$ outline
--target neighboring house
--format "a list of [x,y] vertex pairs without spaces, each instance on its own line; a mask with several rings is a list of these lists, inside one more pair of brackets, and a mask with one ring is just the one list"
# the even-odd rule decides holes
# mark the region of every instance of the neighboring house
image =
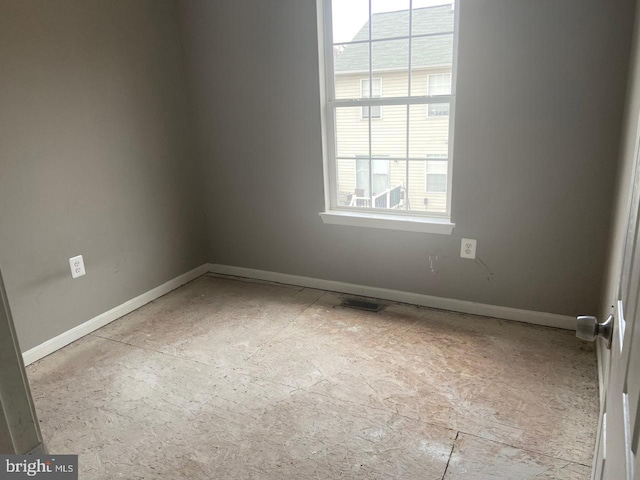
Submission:
[[[338,108],[336,112],[336,126],[338,193],[340,205],[367,205],[358,203],[358,198],[378,195],[401,185],[403,205],[406,191],[410,210],[422,210],[435,213],[446,211],[449,125],[449,105],[445,104],[411,105],[407,130],[407,106],[382,106]],[[454,13],[450,5],[413,10],[413,35],[430,34],[435,36],[413,38],[411,45],[411,96],[451,94],[451,71],[453,48]],[[371,63],[372,67],[373,97],[401,97],[409,95],[409,39],[389,40],[372,43]],[[336,99],[369,97],[369,42],[337,45],[334,64]],[[397,11],[372,15],[372,40],[409,36],[409,11]],[[368,41],[369,26],[367,22],[352,41]],[[369,168],[369,113],[371,117],[371,172]]]

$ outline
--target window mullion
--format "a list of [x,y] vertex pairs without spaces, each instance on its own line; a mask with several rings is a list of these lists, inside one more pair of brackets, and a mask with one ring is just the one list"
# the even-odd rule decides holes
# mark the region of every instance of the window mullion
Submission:
[[325,91],[326,98],[330,101],[335,100],[335,71],[333,49],[332,15],[332,1],[326,1],[323,5],[323,9],[325,28],[323,30],[323,45],[325,57]]
[[[412,39],[413,31],[412,27],[413,19],[413,0],[409,0],[409,27],[408,50],[408,96],[411,97],[412,58]],[[408,151],[407,154],[408,157]]]
[[[423,34],[414,35],[413,38],[423,38],[438,37],[450,35],[454,35],[454,31],[449,31],[445,32],[442,32]],[[376,43],[381,43],[389,41],[407,40],[410,36],[393,36],[376,39],[372,39],[371,42]],[[363,44],[369,43],[369,40],[360,40],[356,41],[340,42],[334,45],[345,46]]]
[[324,136],[326,143],[327,151],[324,155],[324,172],[331,178],[325,181],[325,189],[330,197],[325,199],[325,204],[329,207],[337,206],[337,151],[335,107],[331,106],[330,102],[336,98],[335,91],[335,76],[334,69],[332,13],[333,8],[332,1],[328,0],[321,3],[321,10],[322,28],[317,28],[322,36],[321,50],[324,55],[324,68],[320,71],[324,71],[324,83],[321,89],[321,99],[323,95],[326,106],[321,115],[326,123],[324,131]]
[[[368,112],[369,152],[369,207],[374,209],[373,200],[373,183],[372,148],[372,106],[369,106]],[[373,87],[372,64],[372,0],[369,0],[368,5],[369,9],[368,22],[369,44],[369,86],[370,90],[369,99],[373,99]]]
[[[409,0],[409,31],[408,60],[408,96],[411,97],[412,93],[411,89],[412,85],[412,46],[413,24],[413,0]],[[406,157],[409,158],[410,154],[410,110],[411,106],[407,104],[406,111]],[[410,164],[407,160],[405,163],[405,210],[408,211],[409,205],[409,174]]]
[[334,107],[351,107],[368,106],[372,105],[376,106],[395,105],[432,104],[452,103],[454,97],[451,95],[439,95],[435,96],[425,96],[403,97],[385,97],[367,98],[339,99],[327,102],[328,104]]

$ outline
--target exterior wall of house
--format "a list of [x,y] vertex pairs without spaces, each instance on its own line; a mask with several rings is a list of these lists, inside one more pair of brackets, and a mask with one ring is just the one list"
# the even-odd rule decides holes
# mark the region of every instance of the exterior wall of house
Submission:
[[[395,159],[386,161],[378,159],[373,171],[387,169],[389,176],[388,188],[393,188],[400,185],[408,189],[408,209],[422,212],[445,213],[447,192],[427,192],[426,171],[426,158],[446,158],[448,153],[449,116],[427,117],[427,105],[411,105],[409,119],[409,157],[424,159],[408,161]],[[339,204],[345,205],[362,184],[358,185],[356,157],[369,157],[369,128],[367,115],[361,107],[338,108],[336,113],[338,196]],[[382,106],[380,118],[371,118],[372,157],[407,158],[407,117],[406,106]],[[374,73],[373,78],[381,78],[381,97],[407,96],[408,76],[407,71]],[[366,73],[357,74],[335,75],[336,98],[361,98],[361,81],[369,78]],[[421,69],[412,73],[412,95],[426,95],[428,74],[451,73],[451,68]]]

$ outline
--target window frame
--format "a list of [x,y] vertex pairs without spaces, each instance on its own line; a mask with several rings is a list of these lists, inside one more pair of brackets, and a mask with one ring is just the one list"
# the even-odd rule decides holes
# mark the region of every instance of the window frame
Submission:
[[[333,50],[332,11],[332,0],[316,0],[319,44],[320,97],[321,107],[325,209],[320,215],[325,223],[348,225],[443,234],[451,234],[455,225],[451,220],[451,205],[453,153],[455,116],[458,41],[459,33],[459,16],[460,4],[459,0],[454,0],[452,7],[454,11],[453,43],[451,74],[451,95],[365,98],[351,99],[336,99]],[[437,103],[450,103],[446,203],[446,211],[442,214],[427,212],[391,210],[371,208],[339,206],[338,201],[337,153],[335,111],[342,107],[353,107],[395,105],[409,106],[422,104],[427,105]],[[369,57],[369,85],[372,92],[373,71],[370,52]],[[369,44],[378,41],[388,41],[392,39],[371,40],[371,13],[369,19]],[[418,160],[426,162],[425,158],[409,158],[407,148],[407,162]],[[423,35],[408,36],[410,46],[412,38],[418,38]],[[410,56],[408,78],[412,76]],[[370,132],[373,118],[367,118]],[[368,0],[371,11],[372,0]],[[414,2],[410,0],[410,9]],[[371,146],[371,135],[368,140]]]

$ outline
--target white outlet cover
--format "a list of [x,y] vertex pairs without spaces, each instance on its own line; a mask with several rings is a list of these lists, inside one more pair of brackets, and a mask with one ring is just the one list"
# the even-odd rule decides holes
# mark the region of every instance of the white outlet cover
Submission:
[[85,275],[86,273],[82,254],[69,259],[69,263],[71,271],[72,278],[74,279]]
[[471,239],[462,238],[461,243],[461,251],[460,256],[463,258],[474,259],[476,258],[476,254],[477,240]]

